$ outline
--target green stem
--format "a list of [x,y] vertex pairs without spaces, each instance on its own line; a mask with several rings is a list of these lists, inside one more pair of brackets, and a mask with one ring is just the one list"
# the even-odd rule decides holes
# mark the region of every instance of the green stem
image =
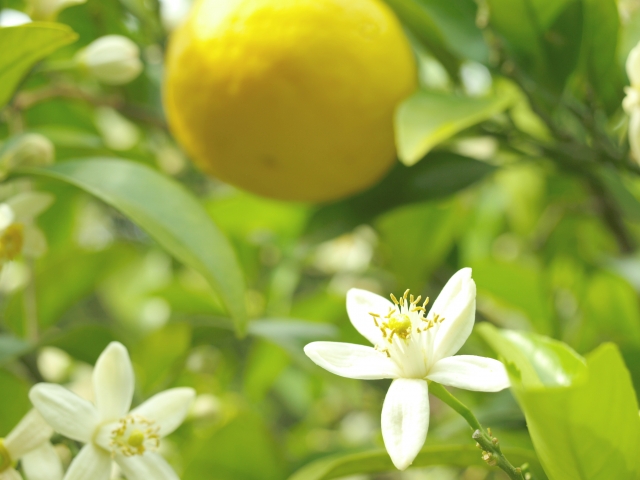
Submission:
[[480,423],[471,410],[462,403],[440,384],[431,381],[429,388],[430,393],[440,399],[463,417],[474,431],[472,437],[483,451],[482,457],[485,462],[492,466],[496,466],[503,470],[513,480],[525,480],[522,468],[513,466],[507,459],[501,451],[499,444],[498,439],[492,436],[490,430],[485,429]]

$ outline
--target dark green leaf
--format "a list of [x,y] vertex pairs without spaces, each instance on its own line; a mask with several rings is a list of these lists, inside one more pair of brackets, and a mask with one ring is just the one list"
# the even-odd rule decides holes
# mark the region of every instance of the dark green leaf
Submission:
[[444,151],[434,151],[414,167],[409,168],[399,164],[392,171],[380,184],[365,192],[349,199],[322,207],[313,215],[307,228],[307,234],[315,239],[326,239],[348,231],[361,224],[366,223],[384,212],[403,205],[441,198],[449,196],[479,181],[496,170],[496,167],[483,162]]
[[118,209],[137,223],[163,247],[181,261],[203,274],[220,296],[229,312],[235,320],[237,331],[243,334],[247,320],[244,299],[244,280],[233,249],[227,240],[214,224],[198,201],[184,188],[170,179],[143,165],[118,159],[91,158],[63,163],[51,167],[35,169],[24,169],[23,173],[44,176],[61,180],[80,187]]

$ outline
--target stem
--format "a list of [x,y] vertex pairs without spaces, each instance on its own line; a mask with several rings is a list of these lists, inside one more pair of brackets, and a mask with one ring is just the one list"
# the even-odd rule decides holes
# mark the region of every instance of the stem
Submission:
[[493,437],[490,431],[484,428],[469,408],[462,403],[440,384],[431,381],[428,391],[441,400],[462,416],[474,431],[472,437],[483,451],[482,458],[489,466],[496,466],[503,470],[512,480],[525,480],[525,476],[521,467],[514,467],[507,459],[502,452],[497,438]]
[[35,280],[35,270],[33,260],[29,259],[28,262],[30,277],[23,294],[24,304],[26,337],[29,341],[34,343],[38,341],[39,334],[38,329],[37,298]]

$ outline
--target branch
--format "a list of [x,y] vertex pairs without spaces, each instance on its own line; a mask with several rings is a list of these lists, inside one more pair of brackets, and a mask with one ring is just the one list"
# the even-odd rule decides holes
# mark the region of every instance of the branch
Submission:
[[482,449],[482,458],[489,466],[496,466],[503,470],[512,480],[527,480],[531,478],[529,474],[522,473],[524,467],[514,467],[503,454],[499,445],[499,441],[491,433],[490,429],[484,429],[478,420],[468,407],[463,404],[441,385],[432,381],[429,386],[429,391],[453,409],[463,417],[474,431],[471,437],[476,441],[478,446]]

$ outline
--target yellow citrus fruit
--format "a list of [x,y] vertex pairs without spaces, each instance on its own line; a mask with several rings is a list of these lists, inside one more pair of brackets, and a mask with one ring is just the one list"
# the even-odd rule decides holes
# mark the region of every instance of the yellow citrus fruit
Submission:
[[204,171],[222,180],[261,195],[282,199],[320,202],[339,198],[367,188],[381,178],[395,160],[393,113],[398,103],[412,92],[416,85],[416,69],[414,57],[400,24],[388,7],[378,0],[201,0],[194,7],[188,20],[172,35],[167,56],[164,101],[170,125],[177,139]]

